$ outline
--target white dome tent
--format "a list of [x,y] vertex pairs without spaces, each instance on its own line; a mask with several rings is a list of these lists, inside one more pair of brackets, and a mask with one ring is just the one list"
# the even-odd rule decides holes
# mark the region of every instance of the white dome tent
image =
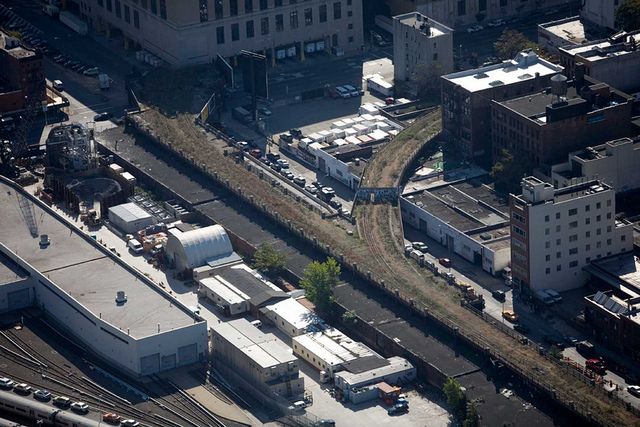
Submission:
[[165,250],[168,262],[180,271],[188,270],[205,265],[219,265],[241,259],[233,251],[232,245],[228,235],[223,227],[219,225],[213,225],[207,227],[191,230],[184,232],[176,228],[169,229]]

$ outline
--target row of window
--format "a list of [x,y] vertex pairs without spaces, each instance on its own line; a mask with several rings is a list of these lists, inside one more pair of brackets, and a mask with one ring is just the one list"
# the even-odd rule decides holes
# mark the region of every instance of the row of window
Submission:
[[[229,5],[228,16],[239,16],[239,1],[244,2],[244,14],[249,14],[254,12],[254,0],[229,0]],[[225,18],[225,9],[223,0],[215,0],[214,5],[214,19],[219,20]],[[200,21],[205,22],[209,20],[209,12],[207,6],[207,0],[200,0]],[[342,4],[340,0],[333,3],[333,20],[342,19]],[[327,9],[327,5],[319,5],[320,18],[320,22],[326,22]],[[268,9],[268,0],[257,0],[257,5],[260,11]],[[283,7],[283,0],[274,0],[274,8]],[[289,0],[289,4],[296,4],[298,0]],[[352,0],[347,0],[347,6],[352,5]],[[352,16],[352,11],[348,10],[348,16]],[[324,14],[324,21],[321,19]]]
[[[270,25],[270,17],[264,17],[259,19],[260,25],[260,35],[264,36],[269,34],[271,30]],[[283,32],[285,28],[284,14],[277,14],[274,18],[275,32]],[[256,32],[254,20],[245,21],[245,34],[247,39],[253,38]],[[288,29],[294,30],[299,28],[298,15],[298,11],[291,11],[289,15],[289,25]],[[238,41],[240,38],[240,23],[235,23],[230,25],[231,31],[231,41]],[[220,26],[216,28],[216,42],[220,45],[225,43],[225,26]],[[313,17],[312,8],[304,9],[304,18],[305,26],[309,26],[313,24]],[[326,22],[327,18],[326,11],[326,5],[321,5],[319,17],[320,22]],[[353,24],[348,24],[348,29],[353,29]],[[349,42],[353,42],[353,37],[349,36]]]
[[[578,236],[579,235],[575,234],[568,237],[570,242],[575,241],[577,241]],[[597,228],[596,231],[596,235],[599,236],[603,233],[601,228]],[[591,231],[586,231],[585,234],[585,238],[591,238]],[[612,232],[612,226],[607,226],[606,230],[608,234]],[[545,231],[545,235],[550,235],[550,229],[546,227]],[[556,244],[557,246],[561,245],[561,239],[557,238],[559,239],[556,239]],[[547,248],[548,248],[550,244],[550,242],[548,241],[544,243]],[[560,232],[560,226],[556,226],[556,232]]]
[[[578,209],[577,208],[573,208],[568,210],[568,215],[570,216],[574,216],[578,213]],[[591,204],[587,204],[584,208],[584,212],[590,212],[591,208]],[[606,200],[606,204],[607,208],[612,206],[612,202],[611,198]],[[556,220],[561,219],[561,214],[560,212],[556,212],[555,217]],[[602,203],[597,201],[596,205],[596,209],[601,209],[602,207]],[[546,214],[545,218],[545,222],[549,222],[550,220],[550,216]],[[610,220],[611,217],[610,212],[607,216]]]
[[[568,267],[570,268],[574,268],[578,267],[578,262],[577,260],[573,260],[569,262]],[[562,271],[562,267],[561,263],[556,265],[556,269],[557,273]],[[549,267],[545,268],[545,275],[550,275],[551,273],[551,269],[552,268]],[[586,257],[585,260],[585,264],[587,264],[591,262],[591,257]],[[612,251],[606,252],[606,256],[608,256],[612,255]],[[598,254],[596,258],[598,259],[602,257],[602,255]]]
[[[574,247],[569,249],[569,255],[574,255],[578,253],[578,247]],[[591,244],[585,244],[585,252],[591,251]],[[562,254],[559,250],[556,254],[555,258],[559,260],[562,256]],[[602,242],[598,241],[596,244],[596,249],[600,249],[602,246]],[[551,260],[551,255],[546,253],[545,258],[547,262]],[[606,246],[611,246],[612,242],[610,238],[606,240]],[[621,241],[625,241],[625,236],[621,236]]]
[[[106,6],[106,10],[110,12],[115,12],[116,18],[122,19],[124,11],[124,21],[131,24],[131,12],[130,8],[127,4],[121,5],[120,0],[98,0],[98,5],[102,7]],[[140,25],[139,12],[134,9],[133,12],[133,23],[135,28],[139,29]],[[161,15],[162,19],[166,19],[166,11],[165,0],[160,0],[161,12],[164,11]],[[157,14],[157,4],[155,0],[151,0],[156,12],[152,12]],[[143,3],[146,9],[146,0]]]

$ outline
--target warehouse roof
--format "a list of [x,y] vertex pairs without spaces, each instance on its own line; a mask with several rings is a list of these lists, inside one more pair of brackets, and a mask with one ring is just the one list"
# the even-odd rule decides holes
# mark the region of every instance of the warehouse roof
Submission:
[[109,208],[109,216],[114,215],[118,216],[121,219],[126,222],[132,222],[143,219],[147,219],[152,218],[150,214],[136,204],[134,203],[126,203],[120,205],[114,206]]
[[4,254],[0,253],[0,285],[11,283],[24,278],[28,276],[28,273],[19,266],[12,260],[6,257]]
[[291,325],[298,329],[303,329],[314,324],[321,322],[321,319],[314,313],[292,298],[288,298],[273,304],[266,306],[265,309],[274,313]]
[[[121,330],[128,331],[132,337],[140,338],[156,334],[159,323],[161,332],[194,324],[194,315],[185,308],[179,306],[163,292],[149,284],[143,276],[128,267],[90,238],[68,224],[53,211],[42,204],[30,203],[23,204],[33,208],[20,208],[14,188],[0,181],[0,216],[2,223],[0,242],[34,268],[50,279],[59,289],[49,289],[56,294],[47,297],[67,298],[64,293],[95,316]],[[117,291],[124,291],[128,298],[126,303],[118,306],[115,301]],[[40,248],[38,234],[48,234],[51,244]],[[25,216],[37,218],[36,231],[30,220],[25,220]],[[36,237],[32,237],[31,230],[35,231]],[[18,197],[27,197],[24,193]]]
[[223,285],[232,289],[236,292],[246,296],[253,306],[260,306],[271,301],[281,299],[287,299],[290,297],[274,285],[264,279],[256,272],[249,268],[245,263],[220,267],[215,269],[213,277]]
[[341,371],[335,374],[340,377],[348,384],[352,387],[362,386],[378,382],[385,376],[405,371],[414,369],[413,365],[405,359],[400,357],[392,357],[386,360],[390,363],[384,366],[359,373],[353,373],[346,371]]
[[[298,342],[298,344],[317,356],[330,366],[349,366],[349,370],[358,371],[384,365],[387,363],[376,353],[365,345],[359,342],[353,340],[335,328],[330,328],[317,332],[310,332],[293,338],[294,342]],[[376,357],[383,360],[376,361]]]

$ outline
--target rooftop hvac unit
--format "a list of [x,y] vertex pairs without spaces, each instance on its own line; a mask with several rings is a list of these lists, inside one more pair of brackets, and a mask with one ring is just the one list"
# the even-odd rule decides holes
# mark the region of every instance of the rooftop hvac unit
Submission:
[[123,304],[127,302],[127,297],[124,291],[117,291],[117,295],[115,300],[118,305],[119,305]]

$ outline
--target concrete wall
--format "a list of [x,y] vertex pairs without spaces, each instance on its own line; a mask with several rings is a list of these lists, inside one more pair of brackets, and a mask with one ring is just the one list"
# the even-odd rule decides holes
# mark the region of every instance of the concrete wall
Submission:
[[615,15],[618,5],[622,3],[622,1],[607,0],[583,0],[583,5],[581,11],[581,17],[591,23],[604,28],[613,29],[615,28]]
[[4,313],[25,308],[32,305],[35,297],[35,284],[31,277],[27,278],[18,278],[13,282],[0,285],[0,313]]

